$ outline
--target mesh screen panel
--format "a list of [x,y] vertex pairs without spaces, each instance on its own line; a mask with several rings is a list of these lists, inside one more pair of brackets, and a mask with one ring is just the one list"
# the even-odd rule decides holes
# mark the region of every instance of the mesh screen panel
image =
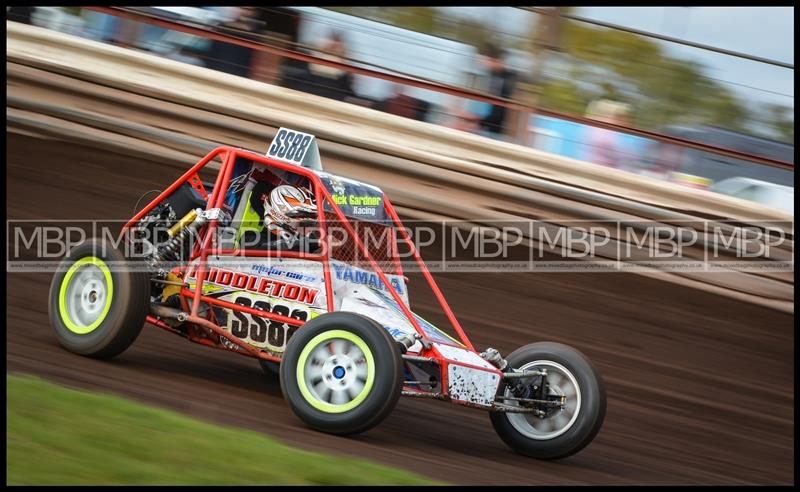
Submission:
[[[394,260],[394,228],[370,222],[351,219],[347,221],[363,245],[385,274],[393,274],[397,273]],[[359,248],[355,239],[344,223],[337,218],[335,214],[326,211],[325,217],[327,232],[330,243],[330,258],[372,271],[373,268],[365,254]]]

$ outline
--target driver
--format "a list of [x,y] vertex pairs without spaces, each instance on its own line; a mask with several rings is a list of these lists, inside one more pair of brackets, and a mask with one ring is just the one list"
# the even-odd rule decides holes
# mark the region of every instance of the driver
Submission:
[[315,240],[307,230],[316,226],[317,208],[312,192],[304,187],[297,187],[290,185],[281,185],[276,187],[268,194],[262,195],[263,205],[264,242],[269,249],[300,250],[306,250],[310,243]]

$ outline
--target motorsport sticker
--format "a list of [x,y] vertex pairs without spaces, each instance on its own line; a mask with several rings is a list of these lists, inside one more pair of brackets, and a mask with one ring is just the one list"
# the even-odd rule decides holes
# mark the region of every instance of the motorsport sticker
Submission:
[[[331,259],[330,264],[334,271],[336,280],[363,285],[380,290],[388,290],[375,272],[365,270]],[[394,275],[386,275],[388,279],[396,291],[401,297],[405,297],[405,290],[401,278]]]
[[[383,222],[388,220],[384,207],[384,195],[380,188],[350,179],[321,172],[317,172],[331,196],[332,200],[342,211],[348,217],[376,222]],[[327,211],[332,211],[327,201],[325,207]]]
[[[266,296],[274,297],[297,302],[313,306],[320,292],[319,289],[296,284],[291,282],[278,280],[217,267],[211,267],[204,282],[218,286],[229,287],[233,290],[240,291],[247,291]],[[187,275],[187,279],[195,277],[194,267]]]
[[301,272],[297,272],[286,269],[280,268],[274,265],[253,264],[251,268],[256,273],[271,277],[282,277],[302,283],[311,284],[313,285],[322,282],[316,276]]
[[[414,318],[427,337],[433,341],[439,341],[444,343],[462,345],[462,344],[418,315],[412,312]],[[391,308],[396,314],[408,323],[405,314],[393,299],[387,294],[381,291],[373,290],[372,292],[378,297],[383,299],[387,307]]]

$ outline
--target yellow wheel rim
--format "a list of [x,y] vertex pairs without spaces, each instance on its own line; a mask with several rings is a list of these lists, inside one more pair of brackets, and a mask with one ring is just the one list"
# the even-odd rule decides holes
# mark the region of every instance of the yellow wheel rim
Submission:
[[325,413],[341,413],[354,409],[364,401],[369,394],[374,383],[375,375],[375,365],[374,358],[366,342],[358,336],[346,330],[330,330],[317,335],[308,342],[299,356],[296,372],[299,389],[305,400],[313,407]]
[[105,262],[96,257],[91,256],[80,259],[73,264],[66,273],[60,287],[58,300],[60,317],[67,329],[76,334],[87,334],[95,330],[105,319],[109,311],[113,295],[113,282],[111,273]]

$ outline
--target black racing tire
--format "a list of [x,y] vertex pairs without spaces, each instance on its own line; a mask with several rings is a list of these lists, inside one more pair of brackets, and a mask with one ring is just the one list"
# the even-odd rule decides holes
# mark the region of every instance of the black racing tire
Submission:
[[403,363],[398,345],[381,325],[365,316],[349,312],[335,312],[321,315],[304,324],[288,341],[280,367],[280,380],[282,392],[289,406],[300,419],[316,430],[332,434],[345,435],[363,432],[383,421],[395,407],[401,394],[403,383]]
[[259,364],[263,371],[265,375],[271,378],[275,378],[279,377],[280,373],[280,363],[263,359],[258,359]]
[[[543,425],[536,417],[527,417],[523,414],[500,412],[490,412],[490,419],[498,435],[507,445],[520,454],[534,458],[551,460],[564,458],[577,453],[593,440],[601,428],[606,410],[606,393],[603,381],[597,370],[588,358],[580,352],[566,345],[552,342],[540,342],[524,346],[511,353],[507,358],[510,367],[517,369],[536,361],[546,361],[551,364],[538,364],[527,369],[547,368],[550,373],[549,381],[562,381],[565,388],[573,386],[568,375],[560,372],[559,365],[567,370],[573,376],[579,390],[571,394],[580,395],[580,402],[574,421],[570,420],[573,414],[557,415],[549,418],[563,418],[567,423],[550,431],[544,430],[540,431],[530,424],[529,418],[538,425]],[[505,382],[499,388],[498,395],[503,395],[506,388]],[[571,398],[577,402],[578,398]],[[555,379],[560,375],[561,379]]]
[[148,272],[119,268],[127,260],[123,253],[103,239],[91,238],[72,249],[61,263],[52,280],[49,295],[49,318],[59,343],[71,352],[89,357],[105,359],[119,355],[135,341],[145,322],[150,300],[150,280]]

